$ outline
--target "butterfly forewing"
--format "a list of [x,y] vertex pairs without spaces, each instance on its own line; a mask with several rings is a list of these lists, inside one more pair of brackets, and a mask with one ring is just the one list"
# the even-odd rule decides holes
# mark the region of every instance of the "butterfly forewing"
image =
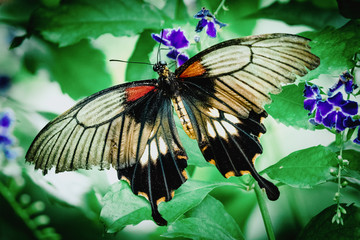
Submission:
[[[42,169],[45,174],[49,168],[56,167],[56,172],[68,171],[83,168],[88,169],[94,166],[99,166],[101,169],[108,168],[112,165],[116,168],[130,166],[134,164],[136,160],[136,151],[145,147],[146,143],[143,139],[149,136],[155,118],[150,115],[154,113],[148,112],[147,122],[141,123],[136,114],[140,114],[142,112],[141,103],[149,101],[156,92],[152,79],[148,81],[137,82],[116,86],[99,92],[83,100],[72,108],[49,123],[37,136],[28,151],[26,157],[27,161],[34,162],[36,167]],[[139,98],[137,101],[129,101],[128,90],[138,86],[149,87],[153,87],[145,95],[138,94]],[[136,129],[139,129],[142,123],[144,129],[141,133]]]
[[[220,98],[227,102],[232,99],[228,95],[237,96],[233,100],[247,108],[249,107],[256,112],[259,113],[263,110],[263,106],[271,101],[268,93],[277,93],[281,91],[281,83],[295,82],[296,75],[302,76],[306,74],[308,70],[316,68],[319,64],[319,59],[315,55],[311,54],[308,39],[294,35],[284,34],[268,34],[264,35],[254,36],[231,40],[220,43],[203,51],[196,55],[175,71],[176,75],[180,80],[201,85],[206,86],[208,79],[213,81],[211,88],[217,95],[217,88],[223,89],[226,94]],[[241,113],[246,116],[247,111]]]

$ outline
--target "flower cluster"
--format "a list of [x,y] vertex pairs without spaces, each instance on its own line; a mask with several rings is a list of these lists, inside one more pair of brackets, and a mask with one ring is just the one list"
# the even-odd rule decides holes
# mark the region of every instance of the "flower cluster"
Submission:
[[[309,115],[315,113],[314,117],[309,120],[312,124],[317,125],[321,124],[330,129],[334,128],[338,131],[343,131],[347,128],[355,128],[360,126],[360,120],[355,118],[358,112],[358,103],[354,101],[344,99],[343,94],[339,90],[343,85],[347,94],[353,93],[351,92],[358,87],[353,81],[353,77],[347,70],[339,77],[339,81],[332,87],[329,89],[328,94],[325,98],[320,94],[320,90],[318,86],[314,85],[311,86],[307,84],[305,86],[304,95],[306,99],[304,101],[304,108],[309,111]],[[354,142],[360,144],[360,127],[358,130],[358,135]]]
[[221,28],[227,25],[223,23],[222,23],[216,19],[214,15],[208,10],[206,8],[202,8],[199,12],[194,15],[194,18],[199,19],[201,19],[200,20],[197,25],[195,31],[197,32],[201,32],[206,26],[206,32],[209,37],[211,37],[215,38],[217,33],[216,29],[216,25],[217,25]]
[[[176,29],[166,29],[162,30],[159,34],[152,33],[151,35],[154,40],[160,43],[169,48],[169,52],[167,53],[167,57],[171,59],[176,60],[178,66],[180,66],[190,58],[183,51],[189,47],[189,42],[185,36],[184,32],[179,28]],[[217,20],[213,14],[211,14],[209,10],[202,8],[193,18],[200,19],[196,27],[195,32],[201,32],[205,27],[207,35],[214,38],[217,34],[216,27],[217,24],[220,28],[226,26],[226,24],[222,23]],[[197,35],[194,40],[197,42],[201,39]]]
[[12,160],[16,158],[18,154],[16,150],[13,148],[14,144],[14,137],[12,136],[12,132],[14,120],[14,114],[12,110],[8,109],[0,113],[0,150],[4,155],[6,159]]
[[162,30],[160,34],[151,34],[152,38],[156,41],[168,47],[169,47],[169,51],[167,55],[170,59],[173,59],[177,61],[177,65],[180,66],[186,61],[190,58],[186,55],[187,54],[181,52],[180,50],[188,47],[189,46],[189,42],[185,36],[183,31],[179,28],[177,29],[166,29]]

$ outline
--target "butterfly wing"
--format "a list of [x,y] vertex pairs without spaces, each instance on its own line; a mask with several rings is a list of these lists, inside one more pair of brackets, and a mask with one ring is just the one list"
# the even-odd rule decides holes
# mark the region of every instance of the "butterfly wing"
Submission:
[[162,202],[171,200],[174,194],[174,190],[181,186],[187,179],[187,175],[185,169],[187,165],[187,156],[181,144],[173,117],[173,111],[170,98],[166,98],[159,104],[153,104],[152,107],[159,110],[155,120],[154,127],[148,139],[144,150],[139,160],[132,167],[118,170],[119,179],[124,179],[131,183],[132,191],[136,194],[141,195],[149,200],[152,208],[152,215],[155,221],[160,225],[166,225],[167,223],[161,216],[158,210],[158,204]]
[[26,155],[26,160],[34,163],[36,169],[42,169],[45,175],[50,168],[55,167],[57,172],[76,170],[80,168],[88,169],[94,166],[98,166],[102,169],[112,166],[118,170],[118,176],[128,181],[132,190],[136,194],[145,196],[150,202],[154,218],[159,224],[165,224],[166,222],[157,211],[157,206],[162,200],[167,201],[171,199],[174,190],[178,188],[186,179],[185,169],[187,157],[179,140],[171,112],[171,100],[165,97],[161,90],[157,88],[156,80],[146,80],[114,86],[99,92],[81,101],[72,108],[46,125],[37,136],[30,147]]
[[271,102],[269,93],[275,94],[281,92],[281,84],[294,82],[297,75],[302,76],[319,65],[319,59],[310,52],[309,40],[295,35],[283,34],[267,34],[230,40],[218,44],[203,51],[196,55],[178,69],[175,74],[182,87],[180,93],[175,99],[175,107],[181,120],[184,129],[191,138],[197,139],[200,148],[206,160],[214,164],[225,177],[238,176],[248,172],[252,174],[261,187],[265,188],[269,199],[276,200],[279,195],[278,189],[271,183],[259,175],[254,168],[254,160],[262,151],[258,137],[266,131],[260,120],[267,116],[263,106]]
[[[224,111],[235,114],[240,114],[244,117],[248,116],[250,110],[260,113],[264,110],[263,106],[271,102],[269,93],[276,94],[281,91],[281,84],[294,82],[297,75],[302,76],[319,65],[319,58],[311,53],[308,39],[294,35],[284,34],[264,34],[266,35],[253,36],[226,41],[213,46],[203,51],[196,55],[176,70],[175,75],[179,78],[181,82],[192,84],[201,91],[205,91],[207,96],[211,95],[227,103],[232,102],[233,107],[227,107],[221,104],[217,106]],[[218,103],[214,101],[213,105]]]

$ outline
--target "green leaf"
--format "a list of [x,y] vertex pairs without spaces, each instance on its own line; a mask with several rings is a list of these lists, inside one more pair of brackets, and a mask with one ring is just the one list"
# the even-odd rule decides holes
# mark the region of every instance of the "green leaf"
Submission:
[[[190,217],[194,217],[200,219],[208,219],[212,221],[218,225],[222,228],[233,237],[236,239],[243,239],[244,237],[239,227],[234,219],[225,209],[223,205],[220,201],[209,195],[198,205],[198,206],[189,211],[186,215]],[[218,236],[215,233],[214,236]],[[211,231],[211,229],[208,230]]]
[[269,167],[262,172],[266,173],[271,178],[293,187],[302,188],[310,188],[321,183],[322,183],[335,178],[329,173],[337,168],[337,155],[326,147],[319,145],[320,146],[312,147],[294,152],[282,159],[277,163]]
[[191,239],[202,239],[206,240],[207,239],[212,240],[215,236],[217,240],[218,239],[235,240],[234,238],[216,223],[208,219],[186,218],[175,222],[169,226],[169,231],[161,236],[173,238],[179,237],[183,237]]
[[57,43],[61,46],[65,46],[73,44],[85,38],[96,38],[105,33],[110,33],[116,36],[132,36],[142,32],[144,29],[162,26],[161,25],[162,18],[157,9],[141,0],[132,0],[134,1],[122,0],[94,1],[89,0],[80,0],[76,1],[63,1],[60,6],[53,8],[41,8],[34,12],[32,16],[31,27],[39,32],[46,40]]
[[304,99],[303,93],[305,84],[301,82],[298,86],[293,84],[293,85],[284,86],[282,91],[280,94],[271,96],[272,100],[271,104],[265,106],[266,111],[274,118],[280,122],[287,126],[291,126],[297,128],[311,129],[315,129],[315,126],[310,123],[308,113],[304,108]]
[[247,18],[265,18],[283,21],[284,22],[290,25],[307,25],[317,29],[320,29],[326,26],[333,26],[338,27],[345,23],[346,19],[341,16],[336,9],[321,8],[315,5],[309,1],[299,2],[295,1],[291,1],[285,3],[275,2],[271,5],[267,7],[263,8],[256,12],[247,16]]
[[35,0],[18,0],[14,1],[1,1],[0,8],[0,22],[4,22],[10,24],[8,25],[19,26],[25,28],[28,20],[33,11],[39,7],[39,1]]
[[51,120],[55,119],[58,115],[58,114],[52,112],[42,111],[37,112],[42,116],[46,118],[46,119],[50,121]]
[[314,70],[309,72],[302,80],[310,80],[318,77],[320,74],[339,75],[344,71],[353,67],[355,63],[352,59],[355,53],[360,50],[359,40],[360,38],[360,21],[349,21],[347,24],[340,28],[336,29],[332,27],[327,27],[318,32],[305,32],[300,34],[312,40],[309,45],[312,47],[312,52],[320,58],[320,66]]
[[346,209],[347,214],[342,214],[344,225],[332,223],[332,219],[336,211],[337,206],[336,204],[327,208],[311,219],[311,221],[307,224],[298,237],[298,239],[306,240],[309,239],[335,239],[346,239],[350,240],[355,239],[360,239],[360,209],[353,205],[345,207],[345,203],[341,205]]
[[104,196],[103,201],[104,206],[101,211],[100,218],[104,222],[109,233],[113,232],[117,232],[124,228],[126,225],[133,224],[137,224],[143,220],[151,219],[151,211],[150,206],[148,202],[145,198],[137,196],[133,194],[128,184],[123,181],[119,181],[111,186],[111,190]]
[[[230,10],[228,11],[221,9],[216,17],[219,21],[228,24],[228,25],[221,30],[219,33],[220,36],[230,35],[226,37],[227,39],[242,36],[252,35],[251,34],[256,24],[257,20],[253,19],[245,19],[244,17],[254,12],[258,9],[260,2],[259,0],[248,0],[236,1],[226,1],[225,4],[226,8]],[[204,4],[200,7],[209,5],[210,3],[213,5],[210,9],[214,12],[217,8],[220,2],[221,1],[207,1],[207,4]]]
[[187,10],[187,6],[185,5],[183,0],[174,0],[170,1],[166,1],[166,5],[163,8],[163,13],[172,20],[174,20],[184,22],[188,21],[190,17]]
[[171,201],[162,203],[159,205],[159,209],[160,213],[162,213],[164,218],[170,222],[172,222],[183,214],[191,209],[201,203],[206,196],[214,189],[218,187],[225,186],[232,186],[239,187],[239,185],[232,183],[228,181],[220,182],[207,182],[199,181],[191,179],[188,179],[186,183],[181,186],[178,191],[176,191],[175,196]]
[[[108,192],[103,199],[104,206],[101,212],[101,219],[106,224],[108,232],[115,232],[119,231],[127,225],[132,224],[137,224],[143,220],[148,220],[152,219],[151,214],[151,210],[149,202],[142,197],[133,194],[128,184],[123,181],[121,181],[112,185],[111,191]],[[172,222],[189,210],[201,203],[208,193],[215,188],[223,186],[237,186],[236,184],[229,182],[222,182],[218,183],[204,182],[188,179],[186,183],[181,186],[175,193],[174,197],[171,201],[159,204],[159,211],[168,222]]]
[[236,222],[226,211],[222,203],[209,195],[199,204],[199,205],[191,210],[186,214],[187,218],[176,221],[169,226],[166,233],[161,236],[170,237],[185,237],[193,239],[244,239],[244,237],[239,227]]
[[151,38],[151,33],[156,33],[158,30],[145,30],[140,34],[133,52],[131,56],[128,60],[130,63],[127,64],[126,70],[125,81],[130,82],[140,80],[144,80],[153,78],[158,77],[153,70],[152,66],[150,65],[131,63],[132,62],[142,62],[150,64],[149,55],[153,50],[156,43],[157,42]]
[[186,214],[187,218],[176,221],[169,226],[166,233],[161,236],[170,237],[185,237],[193,239],[245,239],[239,227],[236,222],[226,211],[222,203],[209,195],[199,204],[199,205],[191,210]]
[[96,92],[111,86],[111,79],[109,74],[106,69],[105,58],[104,54],[100,50],[93,48],[89,42],[84,40],[74,45],[61,48],[49,44],[42,51],[38,49],[32,49],[27,52],[25,58],[25,64],[31,73],[43,68],[48,69],[51,79],[58,82],[63,92],[68,94],[75,99],[90,95]]

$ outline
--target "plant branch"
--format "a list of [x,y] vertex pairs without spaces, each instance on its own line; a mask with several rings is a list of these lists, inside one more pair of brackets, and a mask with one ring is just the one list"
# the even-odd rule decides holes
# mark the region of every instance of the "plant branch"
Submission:
[[222,0],[220,4],[214,13],[214,16],[216,16],[221,8],[224,6],[225,0]]
[[264,223],[267,235],[269,240],[275,240],[275,236],[273,228],[271,221],[269,212],[266,205],[264,197],[264,194],[262,190],[259,186],[257,182],[255,184],[255,188],[254,188],[259,206],[260,210]]

